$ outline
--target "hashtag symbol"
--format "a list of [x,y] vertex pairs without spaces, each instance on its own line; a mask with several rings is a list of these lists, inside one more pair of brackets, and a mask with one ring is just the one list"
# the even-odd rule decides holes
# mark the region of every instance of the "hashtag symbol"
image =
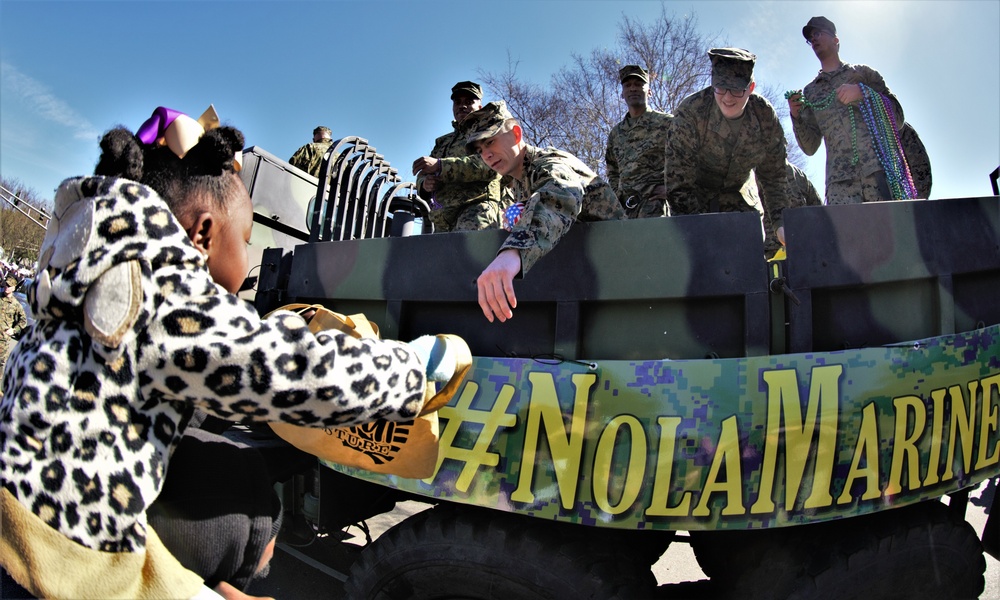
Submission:
[[[446,406],[439,410],[439,416],[447,421],[439,441],[439,451],[435,474],[439,470],[445,458],[465,463],[456,483],[456,490],[466,492],[480,466],[495,467],[499,464],[499,453],[489,451],[489,447],[501,427],[508,428],[516,424],[516,415],[505,413],[516,389],[510,385],[503,385],[492,407],[487,410],[472,409],[471,405],[479,387],[476,383],[468,381],[455,407]],[[455,447],[454,442],[464,423],[479,424],[481,428],[473,448]]]

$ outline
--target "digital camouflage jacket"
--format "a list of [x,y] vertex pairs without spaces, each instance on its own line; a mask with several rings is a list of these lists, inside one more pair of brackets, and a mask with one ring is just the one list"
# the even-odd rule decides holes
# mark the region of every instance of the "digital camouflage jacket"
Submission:
[[[789,205],[786,172],[786,143],[783,131],[774,109],[766,99],[751,93],[742,118],[730,122],[723,116],[715,101],[713,88],[709,87],[685,98],[678,108],[672,121],[666,146],[664,176],[668,203],[672,215],[746,211],[755,210],[763,214],[765,209],[775,230],[782,225],[782,210]],[[740,193],[747,182],[751,169],[755,171],[760,193],[760,201]]]
[[[849,181],[858,181],[883,169],[872,145],[872,138],[857,105],[844,105],[829,97],[842,85],[862,83],[888,98],[893,109],[897,128],[901,128],[904,121],[902,108],[877,71],[869,66],[844,63],[838,70],[829,73],[820,71],[814,80],[804,88],[803,95],[806,101],[815,104],[828,106],[820,110],[805,105],[797,118],[792,120],[794,134],[803,152],[811,156],[817,151],[821,143],[825,141],[826,151],[826,185],[836,182]],[[855,147],[858,151],[855,161]]]
[[321,142],[315,142],[304,145],[297,150],[289,160],[290,164],[318,178],[320,174],[323,156],[333,143],[329,139]]
[[925,199],[930,197],[932,186],[932,173],[930,161],[925,147],[915,129],[908,123],[904,123],[900,133],[900,140],[915,187],[918,193],[918,198]]
[[440,181],[438,189],[432,194],[423,189],[424,174],[417,176],[418,195],[431,203],[431,216],[437,232],[460,230],[475,230],[502,226],[503,206],[500,202],[501,196],[500,175],[488,167],[479,156],[468,156],[465,149],[465,136],[457,123],[453,123],[454,131],[437,138],[429,156],[441,159]]
[[[9,349],[16,343],[16,339],[27,326],[27,319],[23,308],[17,298],[10,296],[2,296],[0,299],[0,366]],[[7,336],[5,332],[9,329],[13,331],[12,335]]]
[[624,206],[630,218],[666,216],[665,197],[663,193],[663,173],[665,142],[672,115],[648,109],[644,114],[634,119],[627,113],[622,121],[609,132],[605,157],[608,182]]
[[524,202],[523,213],[500,250],[512,248],[520,251],[523,275],[565,235],[575,221],[621,220],[627,217],[609,184],[595,174],[588,166],[571,154],[551,147],[543,149],[527,145],[524,149],[524,165],[521,179],[512,181],[516,202]]

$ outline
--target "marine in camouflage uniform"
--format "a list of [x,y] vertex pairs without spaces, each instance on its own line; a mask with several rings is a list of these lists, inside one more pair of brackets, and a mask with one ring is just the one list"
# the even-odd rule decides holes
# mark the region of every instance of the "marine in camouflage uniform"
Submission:
[[619,70],[623,98],[628,106],[625,116],[609,133],[605,158],[608,182],[623,205],[629,218],[639,218],[667,216],[665,188],[663,182],[664,150],[668,128],[672,115],[647,108],[649,73],[639,65],[626,65]]
[[[4,291],[0,299],[0,376],[2,376],[4,367],[11,350],[16,343],[17,338],[27,326],[27,319],[21,303],[13,296],[17,283],[15,278],[7,277],[4,283]],[[0,378],[0,390],[4,381]]]
[[503,321],[512,316],[511,308],[516,305],[512,284],[514,277],[526,274],[535,263],[558,243],[575,221],[617,220],[626,218],[623,208],[608,183],[572,154],[553,148],[536,148],[525,143],[521,128],[509,113],[503,101],[490,103],[467,117],[467,148],[469,152],[478,151],[483,160],[510,182],[516,203],[507,213],[507,226],[511,232],[500,248],[496,258],[478,278],[479,302],[488,320],[493,321],[494,316]]
[[455,116],[453,131],[437,138],[429,157],[438,160],[433,162],[422,156],[414,162],[414,173],[417,177],[418,195],[428,201],[432,209],[431,216],[436,232],[469,231],[501,227],[505,208],[510,204],[509,199],[502,200],[500,176],[486,165],[478,156],[467,156],[465,149],[465,135],[461,122],[466,115],[479,108],[482,95],[481,87],[474,82],[466,81],[455,85],[452,89],[453,112]]
[[804,171],[798,167],[788,162],[786,165],[787,177],[789,184],[789,207],[810,206],[821,206],[823,202],[816,189]]
[[[788,185],[786,175],[786,144],[783,131],[774,109],[765,98],[752,93],[755,86],[752,76],[755,55],[741,49],[719,48],[708,51],[712,62],[712,86],[689,96],[682,101],[673,118],[665,149],[664,177],[670,214],[677,215],[719,212],[741,212],[756,211],[763,216],[765,209],[774,234],[782,227],[782,210],[788,206]],[[748,191],[747,183],[753,169],[760,188],[760,198]]]
[[[823,204],[822,200],[813,184],[804,171],[787,161],[786,167],[789,195],[789,208],[804,206],[819,206]],[[765,239],[765,254],[770,257],[779,249],[780,245],[774,235],[768,235]],[[767,214],[765,212],[765,231],[773,231]],[[752,194],[757,194],[756,182],[752,181]]]
[[908,123],[904,123],[900,132],[900,140],[907,162],[913,182],[918,193],[918,198],[926,199],[930,197],[932,182],[931,164],[926,149],[915,129]]
[[313,133],[313,142],[300,147],[289,160],[290,164],[318,178],[320,173],[323,157],[332,144],[332,133],[330,129],[323,126],[318,126]]
[[542,148],[524,145],[522,177],[511,181],[516,202],[524,203],[524,209],[516,224],[512,226],[510,235],[500,249],[514,248],[520,251],[523,275],[540,258],[552,248],[569,229],[574,221],[625,220],[626,215],[610,185],[593,172],[589,167],[572,154],[555,148]]
[[839,42],[834,24],[824,17],[813,17],[803,29],[803,34],[821,63],[821,70],[813,81],[805,87],[801,95],[816,108],[804,104],[797,94],[788,99],[794,134],[803,152],[808,155],[814,155],[823,141],[826,147],[826,202],[830,205],[893,200],[884,170],[873,147],[873,139],[858,107],[861,96],[860,84],[866,85],[889,100],[897,128],[904,122],[904,115],[900,104],[877,71],[867,65],[843,63],[839,57]]

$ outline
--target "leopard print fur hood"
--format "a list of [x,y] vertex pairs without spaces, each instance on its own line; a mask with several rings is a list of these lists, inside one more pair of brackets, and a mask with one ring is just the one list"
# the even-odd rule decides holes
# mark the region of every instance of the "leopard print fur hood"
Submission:
[[0,413],[0,480],[5,491],[49,526],[86,548],[108,552],[138,552],[145,548],[147,526],[145,512],[160,490],[170,456],[196,408],[233,421],[278,421],[317,427],[349,425],[381,418],[405,420],[414,418],[421,408],[426,377],[418,358],[406,345],[395,341],[359,340],[340,333],[311,334],[301,317],[282,311],[262,320],[251,305],[213,283],[204,261],[164,202],[149,188],[124,179],[93,177],[66,180],[57,192],[53,217],[42,246],[38,277],[28,293],[36,322],[12,353],[6,367]]

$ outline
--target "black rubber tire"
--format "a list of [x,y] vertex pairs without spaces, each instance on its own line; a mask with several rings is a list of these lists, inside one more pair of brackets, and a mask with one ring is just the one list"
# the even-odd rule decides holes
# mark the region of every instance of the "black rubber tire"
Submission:
[[977,598],[984,588],[985,559],[981,545],[972,526],[951,514],[946,506],[935,501],[832,522],[748,532],[710,532],[701,536],[692,535],[692,544],[703,570],[719,585],[724,597],[745,600],[780,600],[915,599]]
[[729,541],[733,544],[733,560],[722,573],[712,576],[712,580],[720,585],[722,598],[745,600],[787,600],[804,575],[822,570],[829,562],[830,545],[829,524],[810,525],[746,532]]
[[982,547],[972,526],[950,512],[944,504],[934,501],[838,521],[755,531],[725,531],[691,532],[691,545],[700,566],[718,588],[723,597],[744,600],[788,599],[829,600],[895,598],[977,598],[984,588],[986,563]]
[[802,600],[897,599],[976,599],[984,591],[986,563],[982,546],[973,527],[938,502],[926,502],[915,506],[889,511],[880,519],[878,514],[860,518],[869,521],[864,524],[845,521],[850,527],[849,535],[839,537],[833,545],[828,568],[814,575],[805,574],[793,585],[791,599]]
[[722,583],[733,582],[750,566],[755,564],[754,559],[756,548],[761,542],[760,538],[767,533],[762,531],[694,531],[690,532],[690,544],[696,559],[704,574],[714,581]]
[[448,505],[440,505],[402,521],[380,537],[362,552],[352,568],[344,589],[348,598],[371,600],[519,599],[594,598],[648,598],[655,593],[656,581],[646,560],[630,560],[623,547],[601,535],[594,535],[594,528],[555,523],[495,511]]

